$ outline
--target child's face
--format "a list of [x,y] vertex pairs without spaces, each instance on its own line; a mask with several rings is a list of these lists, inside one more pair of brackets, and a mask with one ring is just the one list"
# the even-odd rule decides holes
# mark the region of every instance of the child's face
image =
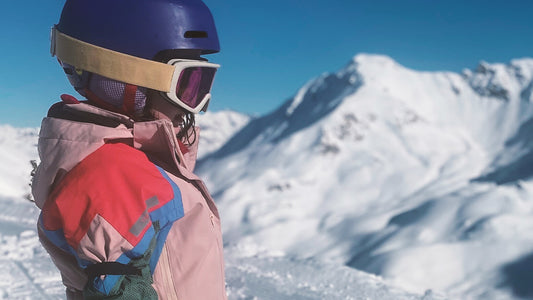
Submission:
[[158,92],[152,90],[148,95],[148,99],[146,100],[150,102],[149,109],[149,113],[155,117],[155,119],[165,119],[169,120],[173,123],[174,127],[179,127],[183,121],[184,110],[178,106],[171,103],[167,100]]

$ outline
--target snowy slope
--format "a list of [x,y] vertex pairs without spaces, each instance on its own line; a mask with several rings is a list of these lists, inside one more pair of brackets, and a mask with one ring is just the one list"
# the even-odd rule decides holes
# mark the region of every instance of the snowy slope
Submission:
[[[0,268],[0,299],[64,299],[64,290],[60,275],[44,250],[39,243],[35,225],[39,212],[34,204],[25,199],[29,189],[28,184],[32,167],[29,161],[37,159],[37,129],[26,129],[14,128],[8,125],[0,125],[0,157],[2,164],[0,171]],[[230,300],[309,299],[443,299],[429,291],[424,295],[406,292],[392,286],[381,278],[346,267],[314,261],[281,256],[266,252],[252,245],[242,244],[224,249],[227,262],[227,292]],[[230,111],[212,114],[206,114],[199,124],[217,124],[212,126],[205,126],[201,132],[215,139],[201,139],[200,143],[210,149],[215,149],[220,145],[220,136],[228,136],[246,121],[246,117]],[[216,116],[210,121],[210,116]]]
[[0,165],[0,197],[20,197],[30,193],[29,183],[30,175],[32,169],[31,160],[36,160],[38,156],[36,147],[37,143],[38,128],[14,128],[8,125],[0,125],[0,161],[2,162]]
[[259,255],[249,256],[241,256],[242,249],[230,247],[226,252],[226,272],[228,287],[228,295],[230,299],[238,299],[307,300],[315,299],[320,300],[353,300],[357,299],[366,300],[372,299],[381,300],[427,300],[446,299],[429,290],[422,295],[408,293],[387,283],[383,279],[348,267],[332,264],[328,264],[311,259],[305,260],[280,256]]
[[29,184],[32,167],[30,161],[38,158],[36,145],[38,129],[34,128],[14,128],[8,125],[0,125],[0,159],[2,163],[0,167],[0,271],[0,299],[48,299],[47,294],[63,293],[60,275],[54,268],[46,252],[39,244],[35,225],[39,212],[36,206],[25,198],[30,192]]
[[335,73],[324,74],[306,84],[292,99],[270,114],[252,120],[217,151],[205,157],[198,166],[198,171],[206,180],[222,211],[225,241],[229,244],[237,243],[257,244],[273,252],[301,258],[313,258],[352,267],[382,276],[402,287],[418,293],[433,289],[455,298],[505,299],[533,294],[533,288],[524,285],[523,262],[532,265],[533,238],[526,233],[533,229],[532,171],[533,153],[529,129],[532,125],[533,59],[516,59],[507,64],[481,63],[475,71],[466,70],[461,74],[446,72],[418,72],[407,69],[385,56],[357,55],[346,67]]

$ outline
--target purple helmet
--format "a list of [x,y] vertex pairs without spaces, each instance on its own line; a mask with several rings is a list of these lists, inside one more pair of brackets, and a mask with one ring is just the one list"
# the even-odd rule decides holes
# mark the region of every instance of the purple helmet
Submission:
[[[155,60],[163,51],[167,57],[169,51],[193,51],[199,55],[219,52],[220,48],[217,32],[211,12],[201,0],[66,0],[59,22],[56,27],[59,32],[81,41],[97,46],[144,59]],[[104,102],[112,105],[118,112],[123,112],[126,84],[118,81],[78,70],[72,65],[62,63],[69,80],[78,92],[96,103]],[[146,98],[146,88],[139,87],[135,92],[135,106],[135,113],[141,112],[144,107]],[[130,110],[127,114],[134,114]]]
[[152,59],[159,51],[171,49],[195,49],[200,50],[202,54],[216,53],[220,50],[217,32],[211,12],[201,0],[66,0],[57,29],[63,33],[88,43],[119,52],[147,59]]

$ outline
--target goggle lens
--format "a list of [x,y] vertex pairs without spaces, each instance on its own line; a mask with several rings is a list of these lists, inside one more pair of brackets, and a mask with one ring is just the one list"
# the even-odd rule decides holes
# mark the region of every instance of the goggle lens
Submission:
[[214,78],[216,72],[216,68],[204,67],[188,67],[182,71],[176,86],[176,97],[179,99],[191,108],[196,108],[210,91]]

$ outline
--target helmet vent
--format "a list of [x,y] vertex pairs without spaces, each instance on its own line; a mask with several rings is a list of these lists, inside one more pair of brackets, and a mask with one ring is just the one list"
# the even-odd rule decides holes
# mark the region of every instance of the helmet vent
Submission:
[[208,36],[207,32],[205,31],[186,31],[184,35],[185,38],[207,38]]

